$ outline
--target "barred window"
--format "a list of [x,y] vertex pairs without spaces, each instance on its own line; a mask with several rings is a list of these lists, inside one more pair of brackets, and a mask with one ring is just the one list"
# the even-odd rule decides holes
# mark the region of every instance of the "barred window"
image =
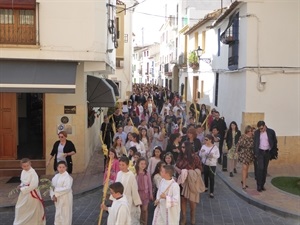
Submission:
[[34,10],[20,10],[20,24],[27,25],[34,25]]
[[0,9],[0,24],[12,24],[14,23],[13,10],[11,9]]

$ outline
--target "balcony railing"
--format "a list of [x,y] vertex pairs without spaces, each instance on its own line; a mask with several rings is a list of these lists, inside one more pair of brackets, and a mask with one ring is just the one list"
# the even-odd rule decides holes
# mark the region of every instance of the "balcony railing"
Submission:
[[38,21],[37,22],[38,14],[38,8],[27,10],[19,9],[21,10],[15,9],[0,9],[0,44],[7,44],[30,45],[34,45],[38,44],[38,35],[37,31],[38,31],[37,27]]

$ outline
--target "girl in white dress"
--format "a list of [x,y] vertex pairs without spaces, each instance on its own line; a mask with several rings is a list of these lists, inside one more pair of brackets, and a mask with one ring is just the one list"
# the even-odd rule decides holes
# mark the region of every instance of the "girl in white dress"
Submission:
[[144,145],[146,152],[146,157],[149,158],[151,157],[149,149],[149,144],[150,146],[149,139],[147,133],[147,129],[143,128],[141,130],[141,135],[140,133],[141,138],[140,139],[141,141]]
[[130,143],[131,147],[134,146],[135,146],[138,152],[140,152],[142,157],[146,157],[146,150],[144,145],[143,142],[142,143],[139,139],[139,137],[136,133],[132,133],[132,141]]
[[52,180],[53,189],[52,187],[50,190],[50,196],[51,198],[55,204],[56,211],[55,214],[55,220],[54,224],[57,225],[71,225],[72,223],[72,215],[73,201],[72,186],[73,180],[72,178],[66,170],[67,170],[67,165],[65,161],[60,161],[57,165],[57,169],[59,173],[54,176]]
[[[153,134],[152,144],[151,147],[152,145],[151,149],[153,149],[157,146],[163,147],[163,140],[165,139],[163,139],[158,126],[154,126],[153,129],[154,127]],[[152,152],[151,153],[152,155]]]

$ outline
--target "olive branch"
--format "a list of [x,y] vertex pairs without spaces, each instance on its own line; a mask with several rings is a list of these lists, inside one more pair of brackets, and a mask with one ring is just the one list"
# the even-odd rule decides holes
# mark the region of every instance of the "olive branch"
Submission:
[[[43,178],[39,180],[40,183],[38,187],[36,188],[42,192],[40,193],[44,196],[48,196],[46,195],[49,194],[51,188],[53,188],[53,186],[51,180],[50,180],[46,178]],[[19,185],[18,187],[14,188],[8,193],[8,197],[10,198],[19,193],[20,191]]]
[[42,178],[41,180],[40,178],[40,184],[37,189],[41,191],[41,193],[43,196],[47,196],[47,194],[49,194],[51,188],[55,188],[54,187],[52,184],[51,180],[50,180],[46,178]]

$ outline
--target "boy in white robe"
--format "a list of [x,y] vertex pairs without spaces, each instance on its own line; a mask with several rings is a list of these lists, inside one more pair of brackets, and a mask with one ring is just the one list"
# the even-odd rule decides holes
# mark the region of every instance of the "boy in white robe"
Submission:
[[110,185],[110,192],[113,198],[113,202],[111,207],[108,207],[103,204],[101,206],[102,209],[108,211],[109,215],[107,221],[107,225],[131,225],[131,219],[130,212],[127,199],[123,194],[124,190],[124,186],[119,182],[117,182]]
[[57,225],[72,225],[72,218],[73,200],[72,187],[73,179],[66,170],[67,170],[67,164],[65,161],[61,161],[57,163],[57,171],[60,172],[53,177],[52,182],[53,188],[50,189],[50,196],[53,201],[54,201],[56,210],[55,213],[55,220],[54,224]]
[[21,184],[17,187],[21,190],[15,207],[15,214],[14,225],[45,225],[46,221],[43,203],[40,193],[38,189],[39,179],[37,174],[31,166],[31,162],[27,157],[21,160],[22,173],[21,174]]
[[119,166],[120,170],[117,175],[116,182],[121,182],[124,187],[124,194],[127,198],[131,216],[131,225],[139,225],[140,223],[140,206],[142,203],[140,197],[138,193],[138,189],[137,182],[135,176],[132,171],[129,170],[129,159],[125,156],[124,156],[119,159]]
[[153,222],[152,225],[178,225],[180,218],[180,190],[179,186],[172,177],[174,173],[174,169],[172,165],[164,165],[161,172],[162,180],[160,183],[157,193],[155,204],[157,205],[154,212]]

